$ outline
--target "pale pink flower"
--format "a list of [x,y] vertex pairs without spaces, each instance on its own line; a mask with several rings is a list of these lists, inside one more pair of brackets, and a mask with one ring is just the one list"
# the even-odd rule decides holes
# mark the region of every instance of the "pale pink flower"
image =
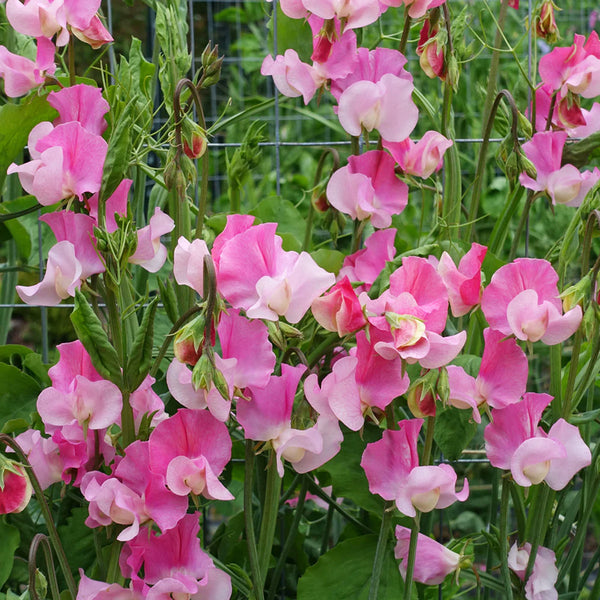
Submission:
[[515,481],[519,485],[525,487],[538,484],[544,481],[553,489],[558,491],[564,488],[579,470],[591,464],[591,452],[581,437],[578,429],[561,418],[550,429],[547,434],[538,425],[544,410],[553,399],[548,394],[525,393],[523,401],[492,412],[493,422],[486,427],[484,434],[487,455],[492,465],[501,469],[510,470]]
[[56,68],[54,60],[55,48],[51,41],[43,37],[39,37],[37,41],[37,52],[35,61],[26,58],[9,52],[4,46],[0,46],[0,78],[4,78],[4,92],[8,97],[15,98],[27,94],[30,90],[43,84],[47,75],[54,75]]
[[394,159],[384,151],[373,150],[357,156],[350,156],[348,165],[339,169],[331,176],[327,188],[327,197],[332,206],[355,219],[362,220],[370,219],[371,224],[377,228],[385,228],[391,225],[392,215],[400,214],[404,209],[408,201],[408,186],[396,177]]
[[[457,408],[464,409],[471,407],[473,411],[473,417],[477,424],[481,422],[479,406],[485,403],[494,408],[502,408],[520,401],[526,390],[528,374],[528,363],[526,355],[513,338],[506,339],[501,332],[488,328],[483,331],[485,345],[478,376],[474,378],[467,374],[462,367],[454,366],[447,366],[448,379],[450,391],[449,403]],[[511,377],[506,377],[509,372]]]
[[424,16],[428,9],[442,5],[447,0],[380,0],[381,4],[392,7],[399,7],[403,5],[409,7],[408,13],[411,18],[415,19]]
[[417,438],[423,422],[422,418],[400,421],[398,430],[385,430],[381,440],[367,445],[361,460],[361,466],[364,470],[368,480],[371,493],[379,495],[389,501],[393,500],[400,512],[410,517],[416,516],[416,511],[429,512],[436,508],[445,508],[457,501],[465,501],[469,493],[468,481],[464,479],[463,489],[458,494],[455,490],[457,476],[453,468],[445,464],[437,466],[418,466]]
[[99,191],[101,184],[103,167],[108,147],[107,143],[103,138],[84,129],[80,123],[72,121],[53,127],[50,123],[44,122],[33,128],[29,136],[29,150],[32,160],[22,165],[10,164],[7,173],[18,173],[21,184],[26,191],[35,196],[40,204],[47,206],[75,195],[81,200],[85,192],[94,193]]
[[443,157],[447,149],[453,144],[452,140],[447,139],[441,134],[435,131],[427,131],[417,143],[408,138],[400,142],[390,142],[383,139],[383,146],[389,151],[404,173],[423,178],[428,178],[435,172],[440,170],[443,165]]
[[173,271],[176,281],[181,285],[185,285],[192,288],[202,297],[204,294],[203,286],[204,276],[204,257],[210,254],[205,241],[196,239],[191,243],[183,237],[180,237],[174,252],[173,267]]
[[568,134],[563,131],[547,131],[536,133],[531,140],[523,145],[523,150],[536,169],[537,175],[535,180],[524,172],[520,174],[519,180],[524,187],[536,191],[545,191],[550,197],[553,204],[563,204],[569,206],[579,206],[600,178],[600,169],[596,168],[592,171],[580,172],[575,166],[568,164],[561,166],[563,148]]
[[481,268],[488,248],[474,242],[470,250],[462,257],[457,268],[447,252],[443,252],[437,265],[434,263],[447,289],[452,315],[456,317],[463,316],[480,303],[482,294],[481,283]]
[[344,277],[337,283],[324,295],[314,300],[311,306],[311,310],[315,318],[320,325],[329,331],[335,331],[342,337],[361,328],[367,323],[357,296],[348,278]]
[[577,305],[563,315],[561,302],[557,286],[558,276],[549,262],[541,259],[520,258],[498,269],[483,293],[481,305],[485,316],[491,327],[500,331],[505,335],[513,334],[519,339],[534,342],[540,340],[546,344],[553,345],[564,341],[576,331],[580,324],[582,317],[581,307]]
[[338,276],[338,281],[347,276],[352,283],[361,281],[362,285],[355,288],[358,294],[369,289],[384,268],[387,262],[393,260],[396,251],[394,246],[396,229],[388,228],[373,232],[364,242],[364,248],[344,258],[343,264]]
[[[533,569],[525,586],[525,596],[527,600],[558,600],[558,595],[555,586],[558,576],[555,554],[551,549],[542,546],[538,546]],[[525,543],[520,549],[515,542],[511,548],[508,555],[508,565],[522,581],[524,581],[531,550],[531,543]]]
[[129,588],[125,588],[115,582],[111,584],[91,579],[86,576],[81,568],[80,571],[80,580],[76,600],[142,600],[142,594]]
[[[417,538],[416,557],[413,574],[413,580],[426,585],[438,585],[442,583],[447,575],[457,570],[460,564],[460,555],[450,550],[429,537],[419,533]],[[397,524],[395,531],[397,542],[395,549],[395,558],[401,561],[399,567],[401,575],[405,578],[406,574],[410,542],[411,530]]]
[[167,257],[167,249],[160,241],[161,236],[171,232],[175,226],[174,220],[157,207],[154,214],[150,219],[149,225],[142,228],[137,231],[137,246],[135,252],[129,258],[129,262],[133,264],[137,264],[153,274],[161,269]]
[[[123,217],[127,216],[127,210],[128,194],[133,181],[129,179],[124,179],[119,184],[115,190],[105,203],[105,221],[104,226],[107,233],[114,233],[118,228],[116,220],[116,214]],[[94,193],[86,202],[89,214],[94,220],[97,226],[99,226],[98,204],[99,200],[98,193]]]
[[345,27],[351,29],[364,27],[376,21],[384,10],[381,6],[379,0],[301,0],[304,7],[313,14],[323,19],[332,19],[336,17],[345,21]]
[[59,112],[59,118],[54,121],[55,126],[73,121],[79,122],[86,130],[96,135],[102,135],[107,126],[104,116],[110,109],[108,102],[103,98],[101,89],[85,84],[77,84],[48,94],[48,103]]
[[44,490],[54,483],[61,482],[64,465],[59,453],[59,446],[50,438],[43,438],[39,430],[28,430],[15,437],[15,440],[19,445],[27,457],[39,482],[42,489]]
[[[278,4],[280,5],[282,10],[285,15],[291,18],[296,19],[302,19],[308,16],[308,10],[304,7],[303,0],[279,0]],[[268,2],[272,2],[272,0],[267,0]]]
[[276,320],[282,315],[291,323],[297,323],[306,312],[314,300],[335,283],[335,276],[318,266],[308,253],[285,252],[282,248],[282,239],[274,233],[277,226],[274,222],[255,226],[250,226],[228,239],[218,247],[219,253],[215,257],[215,247],[213,247],[213,255],[217,269],[218,290],[234,308],[244,309],[248,317]]
[[[149,444],[149,453],[152,471],[164,477],[169,490],[179,496],[186,496],[190,493],[204,496],[211,499],[230,500],[235,498],[218,479],[231,457],[231,439],[226,426],[215,418],[207,411],[181,409],[175,415],[159,424],[150,435]],[[195,435],[199,431],[203,432],[201,436]]]
[[261,71],[261,75],[271,75],[278,90],[284,95],[290,97],[294,97],[303,96],[304,104],[308,104],[318,88],[326,81],[311,66],[301,62],[296,50],[288,49],[283,56],[279,55],[274,59],[268,54],[262,62]]

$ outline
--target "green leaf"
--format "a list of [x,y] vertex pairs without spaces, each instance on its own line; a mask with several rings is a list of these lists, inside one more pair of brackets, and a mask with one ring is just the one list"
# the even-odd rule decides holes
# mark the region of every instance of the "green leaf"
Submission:
[[[340,543],[320,558],[316,564],[308,568],[298,583],[298,600],[364,600],[368,598],[377,541],[376,534],[352,538]],[[378,600],[398,600],[401,596],[403,582],[393,555],[392,545],[388,544],[381,575]]]
[[2,189],[6,175],[6,170],[11,163],[17,160],[27,143],[29,134],[33,127],[43,121],[50,121],[57,117],[57,112],[48,103],[45,97],[33,96],[28,102],[21,104],[6,104],[0,108],[0,189]]
[[118,385],[122,382],[120,362],[116,350],[111,344],[105,331],[99,319],[89,304],[83,293],[77,290],[75,297],[75,308],[71,314],[71,320],[78,337],[90,355],[92,363],[100,375]]
[[0,363],[0,380],[3,384],[0,388],[0,424],[4,424],[8,421],[21,418],[25,419],[29,421],[29,415],[34,411],[37,398],[42,389],[39,383],[32,377],[28,375],[15,366],[4,363]]
[[331,460],[323,466],[322,470],[328,472],[331,477],[335,496],[350,499],[358,505],[367,510],[381,514],[384,506],[384,501],[380,496],[372,494],[369,490],[367,478],[360,464],[361,458],[367,444],[381,438],[382,432],[379,428],[371,425],[365,425],[361,433],[357,432],[352,432],[343,427],[344,439],[342,443],[340,452]]
[[322,248],[310,253],[317,264],[322,268],[337,275],[341,268],[345,257],[343,253],[336,250]]
[[[284,14],[279,3],[277,3],[277,54],[283,55],[287,49],[292,49],[296,51],[301,61],[306,62],[310,62],[310,58],[313,51],[312,38],[312,31],[306,19],[293,19]],[[274,22],[272,17],[269,23],[269,48],[274,48],[274,40],[273,36]]]
[[305,220],[293,203],[288,200],[275,196],[270,196],[261,201],[249,214],[256,216],[263,222],[274,222],[278,223],[277,232],[280,236],[287,234],[291,234],[295,239],[301,242],[304,238],[305,226]]
[[67,518],[65,523],[58,526],[58,532],[66,554],[68,563],[75,574],[79,567],[87,571],[96,560],[96,551],[94,543],[94,531],[85,525],[85,521],[89,514],[88,507],[75,507]]
[[462,452],[468,445],[475,434],[478,426],[470,420],[472,416],[471,411],[461,410],[450,407],[436,414],[434,439],[446,459],[455,460],[459,458]]
[[15,527],[7,524],[2,520],[0,520],[0,539],[2,542],[0,545],[0,587],[2,587],[7,580],[12,570],[14,559],[14,554],[18,547],[20,542],[20,537],[19,530]]
[[129,113],[136,107],[133,100],[127,106],[116,124],[113,128],[108,143],[108,151],[104,166],[101,188],[101,194],[104,199],[108,199],[122,180],[129,165],[129,157],[132,144],[132,119]]
[[152,359],[154,332],[154,322],[158,301],[158,295],[151,302],[146,309],[143,316],[141,324],[136,333],[131,350],[131,354],[127,361],[126,374],[127,383],[129,391],[135,391],[142,382],[148,373],[152,363]]

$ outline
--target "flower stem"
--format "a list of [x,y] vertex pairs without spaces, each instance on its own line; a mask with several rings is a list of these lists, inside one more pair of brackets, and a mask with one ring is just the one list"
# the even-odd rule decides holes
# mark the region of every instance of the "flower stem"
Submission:
[[513,600],[513,595],[512,586],[508,564],[508,518],[510,491],[510,482],[507,478],[503,478],[502,483],[502,491],[500,511],[500,532],[499,530],[500,542],[501,574],[505,587],[504,591],[506,600]]
[[418,510],[413,521],[409,545],[409,549],[405,579],[404,596],[404,600],[411,600],[412,596],[412,588],[414,567],[416,559],[416,554],[419,529],[420,513]]
[[376,550],[373,566],[371,581],[368,600],[377,600],[378,596],[378,592],[385,555],[387,547],[394,506],[393,502],[386,502],[384,506],[380,530]]
[[401,38],[399,46],[399,50],[401,54],[405,54],[407,44],[410,32],[411,25],[412,23],[412,19],[408,13],[409,6],[407,5],[404,12],[404,24]]
[[254,588],[254,596],[255,600],[262,600],[264,596],[263,591],[263,584],[260,572],[260,567],[256,543],[253,518],[253,506],[252,502],[253,494],[254,454],[253,444],[252,440],[246,440],[245,461],[244,496],[244,516],[249,559],[251,572],[251,577]]
[[279,506],[280,486],[281,480],[277,471],[277,464],[275,453],[271,450],[269,454],[269,462],[267,468],[267,474],[265,490],[265,500],[263,508],[258,546],[258,557],[262,584],[264,584],[267,575],[276,526]]
[[35,473],[25,454],[17,442],[6,434],[0,434],[0,442],[13,449],[24,466],[28,475],[47,527],[49,537],[64,575],[71,598],[76,598],[77,592],[77,586],[75,582],[50,509],[46,498]]

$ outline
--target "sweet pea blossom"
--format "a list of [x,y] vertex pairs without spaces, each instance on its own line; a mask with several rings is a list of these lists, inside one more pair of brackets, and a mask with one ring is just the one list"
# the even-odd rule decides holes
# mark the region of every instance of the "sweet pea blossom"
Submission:
[[331,177],[327,186],[327,198],[332,206],[355,219],[362,220],[370,219],[371,224],[377,228],[385,228],[390,226],[392,215],[400,214],[404,209],[408,201],[408,186],[396,177],[394,169],[395,161],[390,155],[383,151],[373,150],[357,156],[349,156],[348,165],[337,170]]
[[361,466],[364,470],[368,480],[371,493],[377,494],[389,501],[393,500],[400,512],[410,517],[416,516],[416,511],[429,512],[436,508],[446,508],[457,500],[462,501],[467,499],[469,492],[468,481],[464,479],[463,489],[458,494],[455,490],[457,476],[453,468],[446,464],[435,466],[418,466],[417,441],[418,435],[424,421],[420,419],[399,421],[397,430],[385,429],[381,440],[367,445],[361,460]]
[[160,243],[160,237],[172,231],[175,227],[175,223],[171,217],[163,213],[161,209],[157,207],[154,214],[150,219],[149,225],[142,228],[137,231],[137,246],[135,252],[129,258],[129,262],[133,264],[138,264],[151,273],[157,272],[163,265],[167,257],[167,250],[165,246]]
[[575,166],[568,164],[561,166],[563,148],[568,134],[563,131],[545,131],[536,133],[531,140],[523,145],[523,149],[527,157],[533,164],[537,171],[535,180],[525,172],[520,174],[519,180],[524,187],[536,191],[545,191],[550,197],[553,204],[563,204],[567,206],[580,206],[587,194],[600,178],[600,170],[596,166],[593,171],[580,172]]
[[103,167],[108,147],[107,142],[101,137],[90,132],[77,122],[73,121],[53,127],[49,122],[43,122],[34,127],[29,135],[29,150],[32,160],[22,165],[11,164],[8,168],[7,173],[18,173],[21,184],[26,191],[35,196],[40,204],[48,206],[75,195],[81,200],[84,193],[97,193],[101,187]]
[[[218,479],[231,457],[231,439],[226,426],[215,418],[207,411],[181,409],[175,415],[159,424],[150,435],[149,444],[149,453],[152,470],[163,477],[170,490],[178,496],[186,496],[190,493],[204,496],[211,499],[230,500],[234,497]],[[194,435],[199,431],[203,432],[201,436]]]
[[[538,546],[533,568],[531,574],[526,582],[525,593],[526,600],[558,600],[558,595],[555,586],[558,576],[555,554],[551,549],[542,546]],[[508,555],[508,567],[523,581],[524,581],[531,551],[531,543],[525,543],[521,548],[515,543],[511,548]]]
[[278,90],[284,95],[288,97],[295,97],[302,96],[305,104],[307,104],[315,94],[317,88],[321,86],[325,80],[319,77],[317,73],[312,67],[301,61],[296,51],[292,49],[288,49],[283,56],[279,55],[274,59],[268,54],[263,61],[261,68],[261,75],[271,75]]
[[104,117],[110,108],[108,102],[103,98],[101,89],[85,84],[77,84],[48,94],[48,103],[59,112],[59,118],[54,121],[55,126],[73,121],[79,122],[88,132],[97,135],[102,135],[108,125]]
[[323,19],[332,19],[336,17],[344,20],[346,28],[352,29],[364,27],[376,21],[384,10],[378,1],[370,0],[302,0],[303,6],[313,14]]
[[583,440],[578,429],[561,418],[550,429],[547,434],[538,426],[543,412],[553,398],[546,394],[526,393],[522,401],[504,408],[492,410],[493,422],[486,427],[484,433],[487,454],[491,464],[500,469],[510,470],[515,481],[519,486],[528,487],[545,481],[551,488],[558,491],[564,488],[579,470],[591,464],[591,452]]
[[33,492],[32,486],[28,476],[23,466],[16,462],[0,455],[0,514],[18,513],[23,511],[28,504]]
[[25,95],[34,88],[43,84],[47,75],[54,75],[56,68],[54,60],[55,48],[51,41],[44,37],[39,37],[37,41],[37,52],[35,61],[9,52],[4,46],[0,46],[0,78],[4,79],[4,92],[8,97],[15,98]]
[[[528,374],[528,363],[526,355],[513,338],[506,339],[501,332],[486,328],[483,333],[485,345],[478,376],[474,378],[467,374],[461,366],[447,366],[448,380],[450,392],[449,403],[458,408],[473,408],[473,419],[480,424],[479,406],[485,403],[489,406],[495,408],[502,408],[520,401],[526,389]],[[505,376],[510,372],[510,377]]]
[[518,339],[534,342],[540,340],[546,344],[553,345],[564,341],[576,331],[582,319],[582,309],[578,304],[563,315],[561,302],[557,286],[558,275],[548,261],[540,259],[519,258],[497,270],[483,293],[481,305],[484,314],[490,326],[506,335],[514,334]]
[[424,16],[428,9],[442,5],[447,0],[380,0],[381,4],[386,6],[397,7],[404,5],[408,8],[408,13],[411,18],[415,19]]
[[342,337],[363,327],[367,323],[359,301],[349,279],[345,277],[334,285],[328,293],[312,302],[311,309],[314,317],[321,326],[330,331],[337,331],[338,335]]
[[111,584],[91,579],[86,576],[81,568],[80,571],[80,580],[76,600],[142,600],[143,596],[141,593],[129,588],[125,588],[115,582]]
[[441,169],[443,165],[443,157],[446,151],[454,142],[446,138],[441,134],[435,131],[427,131],[419,141],[415,142],[408,138],[400,142],[390,142],[383,139],[383,146],[389,151],[404,173],[423,178],[428,178],[435,172]]
[[276,320],[282,315],[291,323],[297,323],[309,308],[313,301],[335,283],[335,276],[321,268],[308,253],[285,252],[282,248],[282,239],[275,234],[277,224],[269,223],[253,226],[246,220],[241,231],[237,232],[237,225],[232,225],[233,229],[223,231],[223,240],[216,239],[213,248],[213,256],[217,270],[218,290],[234,308],[244,309],[248,317]]
[[[417,538],[416,553],[413,575],[414,580],[426,585],[437,585],[442,583],[446,576],[459,568],[461,560],[460,555],[450,550],[429,537],[419,533]],[[406,577],[411,532],[409,528],[397,525],[395,531],[397,542],[394,551],[396,560],[400,560],[399,568],[402,578]]]

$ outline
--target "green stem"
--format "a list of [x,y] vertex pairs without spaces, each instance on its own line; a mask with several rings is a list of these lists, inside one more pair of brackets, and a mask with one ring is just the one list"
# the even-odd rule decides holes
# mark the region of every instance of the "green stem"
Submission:
[[133,411],[132,407],[129,401],[130,395],[129,391],[122,390],[123,402],[121,414],[122,446],[126,447],[135,441],[136,434],[135,433],[135,425]]
[[47,528],[49,537],[64,575],[68,588],[72,598],[76,598],[77,592],[77,586],[75,582],[63,547],[50,509],[46,498],[36,475],[25,454],[17,442],[6,434],[0,434],[0,442],[13,449],[17,455],[20,463],[24,466],[32,486]]
[[547,485],[542,484],[530,515],[534,520],[531,528],[532,532],[529,540],[531,544],[531,548],[525,575],[525,581],[526,583],[532,572],[537,554],[538,549],[543,539],[543,535],[545,528],[546,509],[550,493],[550,489]]
[[425,444],[422,457],[421,464],[425,466],[429,465],[431,460],[432,450],[434,438],[435,421],[435,417],[429,416],[427,418],[426,435]]
[[360,153],[359,136],[351,136],[351,154],[354,155],[359,155]]
[[529,191],[527,197],[526,203],[517,227],[513,240],[508,260],[511,261],[514,259],[517,253],[520,240],[522,234],[529,215],[529,212],[535,196],[531,191]]
[[399,52],[404,55],[405,53],[410,31],[412,20],[408,12],[408,5],[406,5],[404,13],[404,24],[401,38],[399,46]]
[[518,209],[524,189],[521,185],[516,185],[505,204],[502,212],[495,224],[489,238],[488,251],[493,254],[499,256],[505,242],[509,229],[509,224]]
[[201,159],[201,171],[200,194],[198,211],[196,223],[195,237],[198,239],[202,239],[204,218],[207,210],[208,202],[208,190],[209,168],[209,154],[207,149]]
[[[454,143],[447,151],[444,158],[445,164],[445,177],[442,210],[442,216],[448,231],[448,238],[452,241],[458,240],[461,209],[462,193],[460,163],[457,146]],[[452,99],[453,93],[451,85],[444,84],[443,104],[442,113],[442,134],[449,139],[454,139],[454,129],[452,123]]]
[[68,44],[68,51],[69,73],[69,82],[70,86],[76,85],[75,60],[74,35],[71,33]]
[[279,502],[281,479],[277,471],[277,463],[275,454],[272,449],[269,453],[269,462],[267,468],[267,476],[265,490],[265,500],[261,522],[258,547],[258,556],[262,583],[266,580],[277,521]]
[[563,412],[561,408],[562,402],[561,396],[562,396],[561,382],[562,372],[562,344],[558,343],[550,347],[550,374],[551,378],[550,385],[550,394],[554,399],[552,402],[552,410],[557,420]]
[[252,440],[246,440],[245,447],[245,467],[244,490],[244,514],[246,537],[251,573],[251,577],[254,588],[254,596],[256,600],[262,600],[264,596],[263,589],[263,582],[261,576],[260,565],[258,555],[254,528],[253,513],[253,488],[254,462],[254,452]]
[[302,515],[309,483],[309,477],[305,475],[302,480],[301,488],[299,492],[298,501],[295,511],[294,518],[289,532],[282,549],[272,578],[268,596],[269,600],[274,600],[279,582],[284,569],[287,557],[296,538]]
[[382,518],[381,524],[374,561],[368,600],[377,600],[382,570],[388,543],[390,527],[392,522],[394,503],[391,501],[385,503]]
[[499,530],[500,542],[501,574],[504,585],[505,600],[513,600],[513,595],[512,586],[508,564],[508,518],[510,490],[509,491],[510,482],[507,478],[503,478],[502,483],[502,492],[500,512],[500,532]]
[[[498,490],[500,478],[500,473],[498,469],[493,469],[492,476],[492,486],[491,499],[487,522],[489,523],[490,527],[495,526],[497,521],[498,507]],[[486,573],[490,573],[494,563],[494,553],[492,552],[491,545],[487,543],[486,548]],[[484,600],[488,600],[490,591],[489,587],[485,587],[484,596]]]
[[569,373],[566,387],[564,395],[562,399],[562,408],[561,415],[564,419],[568,420],[571,415],[573,395],[578,368],[579,356],[583,339],[583,329],[581,326],[577,331],[575,335],[569,368]]
[[354,221],[354,227],[352,240],[351,247],[351,253],[355,253],[359,250],[362,243],[362,234],[367,221],[359,221],[358,219]]
[[404,594],[404,600],[411,600],[412,596],[413,573],[416,559],[416,554],[419,529],[420,512],[418,510],[413,521],[409,545],[409,549],[405,579]]
[[44,557],[46,565],[47,576],[50,584],[51,595],[53,600],[60,600],[60,592],[56,576],[56,572],[52,555],[52,548],[47,536],[43,534],[36,534],[33,539],[30,547],[29,558],[29,592],[33,600],[41,600],[36,589],[37,559],[37,554],[39,546],[41,545],[44,553]]
[[112,545],[110,552],[109,563],[107,573],[107,583],[117,583],[122,577],[119,566],[119,558],[121,553],[122,543],[115,540]]
[[329,540],[333,518],[334,513],[335,509],[331,503],[328,507],[327,515],[326,519],[325,528],[323,535],[320,552],[321,555],[326,553],[329,548]]
[[307,359],[310,367],[314,366],[323,355],[330,349],[342,344],[340,340],[338,335],[334,333],[334,334],[328,336],[309,354]]

